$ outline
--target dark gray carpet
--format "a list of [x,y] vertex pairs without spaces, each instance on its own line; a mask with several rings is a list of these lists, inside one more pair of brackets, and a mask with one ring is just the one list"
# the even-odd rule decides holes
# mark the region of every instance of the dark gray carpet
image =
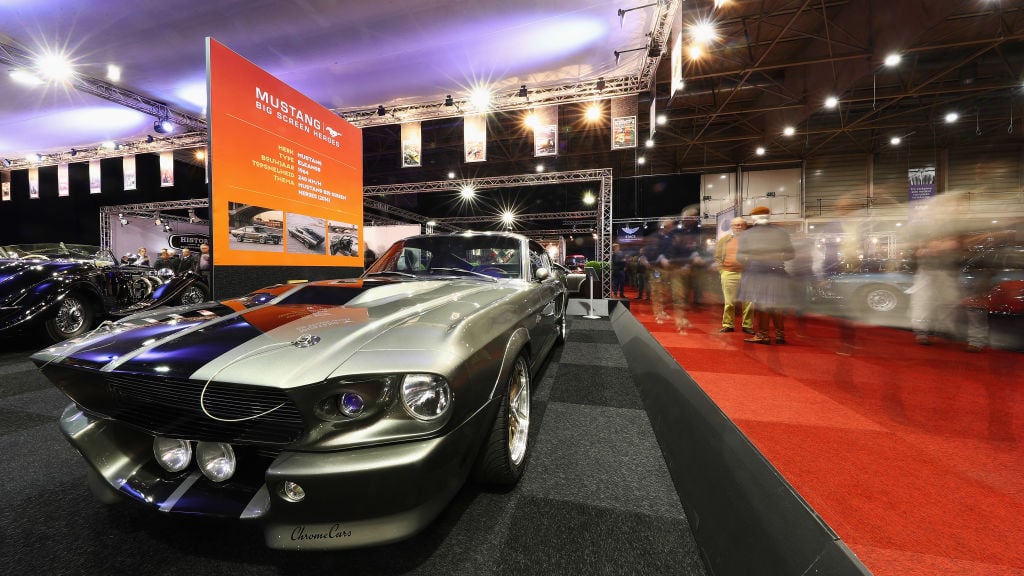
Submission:
[[234,522],[211,522],[163,515],[131,505],[105,506],[95,501],[85,484],[86,465],[61,437],[55,423],[67,400],[44,380],[26,358],[40,346],[6,343],[0,357],[0,474],[6,481],[0,485],[0,566],[9,574],[307,575],[316,573],[394,575],[666,574],[705,575],[696,546],[610,321],[573,318],[565,345],[556,350],[535,383],[532,413],[532,451],[526,473],[517,487],[506,493],[491,493],[468,484],[432,525],[412,539],[383,547],[325,553],[294,553],[267,550],[258,527]]

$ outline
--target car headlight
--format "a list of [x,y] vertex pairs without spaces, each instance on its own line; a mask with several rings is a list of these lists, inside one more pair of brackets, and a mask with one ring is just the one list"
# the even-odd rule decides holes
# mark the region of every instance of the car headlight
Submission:
[[426,420],[434,420],[444,415],[450,407],[451,393],[447,380],[440,376],[431,374],[409,374],[404,377],[401,387],[401,397],[406,410],[417,419]]
[[155,437],[153,444],[153,453],[160,466],[169,472],[179,472],[187,467],[191,460],[192,453],[191,444],[185,440],[157,437]]
[[236,460],[233,448],[229,444],[213,442],[198,442],[196,448],[196,461],[203,474],[212,481],[217,483],[225,481],[232,477],[236,468]]

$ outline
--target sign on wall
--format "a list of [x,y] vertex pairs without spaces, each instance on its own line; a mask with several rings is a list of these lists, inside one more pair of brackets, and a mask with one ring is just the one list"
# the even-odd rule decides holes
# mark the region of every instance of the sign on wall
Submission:
[[536,157],[557,155],[558,149],[558,106],[546,106],[537,109],[533,112],[534,122],[535,122],[533,131],[534,139],[534,148]]
[[2,201],[11,201],[11,182],[2,182],[0,185],[0,192],[2,192]]
[[39,181],[38,168],[33,167],[28,170],[29,186],[29,195],[31,199],[39,199]]
[[465,163],[486,161],[486,116],[482,114],[468,115],[464,117],[464,153]]
[[362,229],[362,143],[360,130],[213,39],[207,37],[209,147],[214,266],[362,266],[360,255]]
[[174,168],[173,151],[162,151],[159,156],[160,180],[160,187],[172,187],[174,184]]
[[127,155],[123,157],[123,178],[124,182],[123,189],[127,191],[132,190],[136,190],[137,184],[136,159],[135,155]]
[[94,159],[89,161],[89,171],[90,193],[93,194],[97,194],[101,193],[101,167],[100,160]]
[[422,148],[421,137],[421,122],[409,122],[401,124],[402,163],[402,167],[417,167],[421,166],[421,152]]
[[58,197],[65,197],[69,196],[69,182],[68,163],[62,163],[58,165]]

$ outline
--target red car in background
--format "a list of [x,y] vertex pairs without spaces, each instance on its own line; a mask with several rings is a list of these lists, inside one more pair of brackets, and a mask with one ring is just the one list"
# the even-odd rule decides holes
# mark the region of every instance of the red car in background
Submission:
[[587,256],[576,254],[567,256],[565,260],[565,266],[570,270],[574,272],[582,272],[585,266],[588,261]]

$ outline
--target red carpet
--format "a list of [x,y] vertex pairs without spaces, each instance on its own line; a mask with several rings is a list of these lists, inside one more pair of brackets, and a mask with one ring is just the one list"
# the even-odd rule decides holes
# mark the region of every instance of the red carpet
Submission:
[[798,337],[795,320],[787,319],[787,344],[768,346],[744,343],[742,332],[720,334],[721,306],[688,314],[694,325],[685,335],[654,322],[648,301],[631,301],[631,311],[870,569],[877,576],[938,575],[1024,575],[1024,355],[999,349],[969,355],[960,342],[939,341],[928,347],[915,345],[911,332],[857,324],[855,345],[849,356],[837,354],[841,347],[837,322],[825,316],[810,316],[804,335]]

